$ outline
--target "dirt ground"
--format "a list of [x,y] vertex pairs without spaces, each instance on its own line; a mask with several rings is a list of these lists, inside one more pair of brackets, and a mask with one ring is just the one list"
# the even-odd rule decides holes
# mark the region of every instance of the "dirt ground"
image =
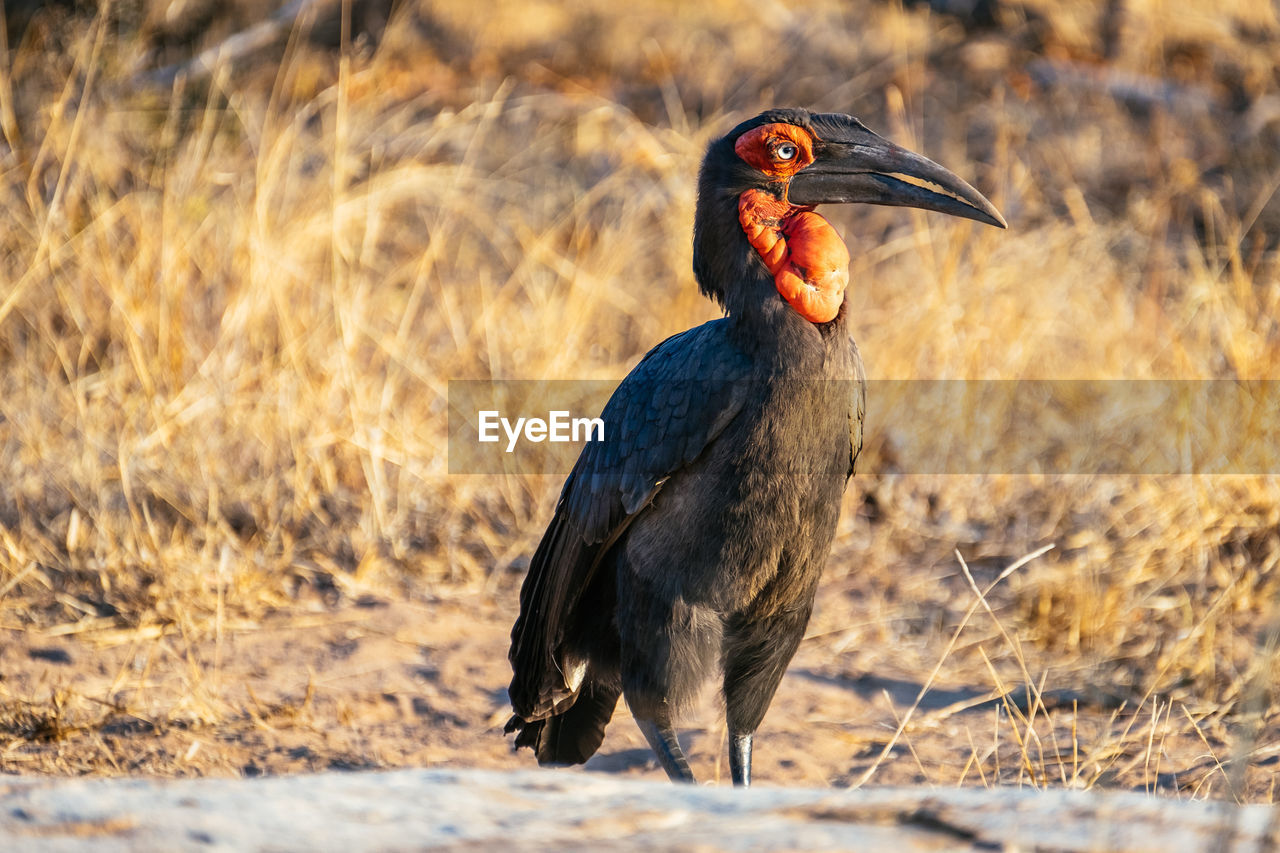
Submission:
[[[422,604],[371,599],[330,612],[286,615],[226,631],[222,648],[200,649],[208,664],[220,655],[220,666],[205,673],[206,687],[245,711],[230,723],[157,723],[132,714],[115,714],[101,725],[67,724],[69,730],[40,732],[33,724],[29,743],[10,743],[2,756],[7,770],[21,770],[25,762],[43,768],[59,754],[73,773],[79,764],[101,770],[105,757],[123,773],[175,770],[180,774],[273,774],[329,769],[446,766],[526,769],[535,763],[530,752],[514,753],[500,729],[510,713],[505,689],[510,673],[505,654],[515,598],[507,593],[490,600],[461,599]],[[803,648],[783,685],[762,737],[755,768],[760,782],[823,785],[849,772],[861,739],[845,721],[866,719],[868,734],[892,720],[872,711],[866,696],[876,692],[873,681],[844,683],[823,673],[821,646],[813,642]],[[185,690],[191,665],[163,641],[136,641],[124,636],[89,641],[10,630],[0,651],[6,691],[38,696],[42,691],[110,700],[114,685],[142,670],[155,703]],[[661,778],[661,773],[622,704],[602,748],[585,770]],[[709,689],[702,707],[684,731],[700,779],[719,779],[724,773],[714,691]]]
[[[505,690],[510,674],[505,652],[515,600],[506,594],[496,601],[452,600],[425,605],[374,600],[328,613],[286,616],[225,634],[219,670],[206,677],[223,683],[225,701],[244,703],[244,718],[228,725],[157,725],[138,716],[122,715],[93,732],[84,728],[7,747],[3,760],[10,770],[62,753],[68,762],[97,766],[108,753],[122,772],[144,772],[173,755],[188,773],[289,773],[334,768],[354,769],[416,766],[527,767],[535,763],[530,752],[513,753],[501,729],[510,712]],[[893,719],[875,700],[882,688],[910,702],[913,683],[884,677],[846,680],[826,672],[823,644],[812,641],[803,646],[781,688],[761,735],[754,767],[758,781],[779,784],[825,785],[849,776],[866,753],[889,734]],[[149,688],[158,700],[183,681],[188,664],[163,643],[134,643],[123,637],[113,645],[97,645],[9,630],[0,655],[7,690],[38,695],[42,687],[95,697],[109,697],[122,671],[150,670]],[[662,778],[641,736],[621,704],[601,750],[585,770]],[[699,778],[719,781],[725,774],[714,689],[708,689],[702,706],[683,731]]]
[[[368,596],[345,605],[283,611],[256,624],[226,624],[219,640],[185,646],[173,632],[102,630],[56,635],[6,626],[0,650],[0,695],[6,699],[5,742],[0,745],[0,768],[7,772],[50,772],[62,774],[245,775],[409,767],[529,768],[535,765],[530,752],[513,753],[501,729],[510,712],[506,700],[508,631],[517,605],[517,574],[496,591],[413,602]],[[1225,795],[1243,784],[1227,768],[1240,738],[1181,705],[1114,701],[1083,682],[1078,689],[1045,690],[1031,714],[1024,690],[1002,681],[1003,697],[981,678],[960,679],[944,664],[931,677],[918,649],[865,643],[863,629],[876,621],[866,591],[838,582],[824,586],[810,629],[758,734],[754,766],[755,783],[797,786],[1004,784],[1041,787],[1104,787],[1198,796]],[[711,685],[680,730],[698,779],[726,785],[725,736],[717,691]],[[662,775],[622,702],[601,749],[582,771],[661,779]],[[1273,736],[1253,738],[1247,799],[1270,798],[1268,778],[1280,752]],[[926,683],[930,685],[900,736],[894,735]]]

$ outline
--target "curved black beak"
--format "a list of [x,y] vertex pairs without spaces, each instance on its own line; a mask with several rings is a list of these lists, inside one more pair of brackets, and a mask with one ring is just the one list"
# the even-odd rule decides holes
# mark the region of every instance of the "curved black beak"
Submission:
[[931,160],[901,147],[875,134],[849,115],[825,114],[811,117],[817,141],[814,147],[814,162],[797,173],[790,181],[787,198],[793,204],[806,206],[828,203],[863,203],[913,207],[940,212],[1006,228],[1006,221],[991,202],[964,180]]

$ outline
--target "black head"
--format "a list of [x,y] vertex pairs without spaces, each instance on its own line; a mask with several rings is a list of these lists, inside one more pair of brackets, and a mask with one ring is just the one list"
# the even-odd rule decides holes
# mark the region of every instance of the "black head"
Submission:
[[702,292],[726,306],[725,285],[741,278],[751,253],[737,219],[737,199],[748,189],[763,189],[797,207],[839,203],[864,203],[916,207],[970,219],[1003,228],[1007,225],[995,207],[968,183],[936,163],[880,137],[851,115],[816,114],[800,109],[772,109],[742,123],[709,146],[700,174],[694,245],[694,270]]

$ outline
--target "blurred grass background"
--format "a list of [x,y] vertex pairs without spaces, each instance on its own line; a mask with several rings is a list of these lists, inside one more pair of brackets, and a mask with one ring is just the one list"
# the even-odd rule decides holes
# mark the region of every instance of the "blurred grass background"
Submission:
[[[0,626],[86,640],[115,631],[163,638],[181,650],[289,608],[339,608],[368,595],[510,602],[560,486],[557,478],[447,476],[445,385],[453,378],[618,378],[665,336],[717,315],[697,294],[689,264],[695,174],[704,146],[741,119],[773,104],[854,113],[875,130],[948,166],[986,193],[1011,222],[1007,233],[919,212],[865,207],[826,210],[851,245],[854,330],[872,378],[1280,378],[1280,17],[1269,0],[990,0],[653,3],[405,0],[303,3],[304,14],[254,49],[233,56],[231,37],[268,19],[260,5],[236,0],[121,0],[115,3],[5,3],[0,93]],[[1274,706],[1280,569],[1280,484],[1275,477],[911,476],[893,473],[893,443],[877,431],[872,399],[859,475],[851,484],[822,602],[810,634],[861,655],[850,668],[944,666],[977,680],[1090,690],[1149,721],[1118,730],[1118,754],[1184,735],[1206,771],[1181,788],[1270,801],[1280,738]],[[1140,785],[1115,766],[1071,778],[1030,743],[1044,731],[1032,701],[1011,769],[1037,784]],[[8,756],[43,730],[31,721],[70,713],[0,683],[0,745]],[[958,647],[946,643],[975,601],[956,550],[983,587],[1020,556],[1054,545],[993,588]],[[192,687],[190,700],[146,713],[218,721],[226,705]]]

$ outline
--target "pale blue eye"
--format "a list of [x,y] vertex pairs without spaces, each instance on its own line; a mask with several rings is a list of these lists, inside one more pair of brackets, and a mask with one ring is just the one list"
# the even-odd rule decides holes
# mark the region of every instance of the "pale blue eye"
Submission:
[[792,144],[781,144],[775,151],[775,155],[779,160],[788,161],[794,159],[797,154],[797,147]]

